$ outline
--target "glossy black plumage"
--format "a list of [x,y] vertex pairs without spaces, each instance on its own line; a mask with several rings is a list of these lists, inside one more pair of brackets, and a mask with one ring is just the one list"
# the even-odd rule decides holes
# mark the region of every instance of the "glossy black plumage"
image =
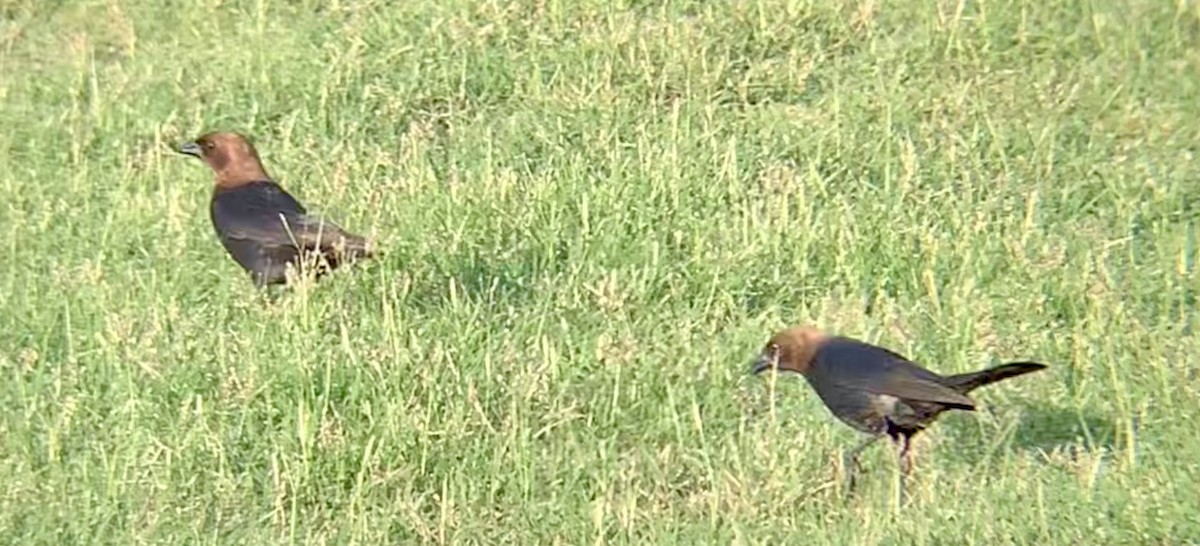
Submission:
[[285,283],[288,263],[298,267],[303,264],[301,251],[319,253],[318,276],[338,267],[345,261],[370,257],[367,242],[361,237],[347,232],[335,224],[308,215],[305,207],[272,181],[259,181],[232,188],[214,187],[210,210],[212,222],[220,241],[235,261],[250,273],[257,286]]

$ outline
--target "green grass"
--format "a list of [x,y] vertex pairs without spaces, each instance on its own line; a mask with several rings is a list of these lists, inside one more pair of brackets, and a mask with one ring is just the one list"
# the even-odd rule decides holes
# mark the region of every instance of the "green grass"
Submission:
[[[39,2],[0,0],[0,245],[0,542],[8,544],[1011,544],[1180,544],[1200,541],[1200,386],[1196,312],[1200,167],[1200,7],[1189,1],[960,2],[930,0],[667,2],[208,1],[172,7],[127,0]],[[921,440],[909,497],[898,503],[894,456],[883,446],[868,452],[862,489],[850,499],[834,488],[836,458],[860,436],[831,418],[800,378],[748,376],[750,360],[774,329],[803,322],[890,346],[940,371],[961,372],[1011,358],[1050,362],[1051,370],[978,391],[983,411],[945,417]],[[214,128],[252,134],[271,172],[312,208],[377,239],[387,256],[265,304],[213,237],[207,210],[211,174],[197,161],[169,153],[170,145]]]

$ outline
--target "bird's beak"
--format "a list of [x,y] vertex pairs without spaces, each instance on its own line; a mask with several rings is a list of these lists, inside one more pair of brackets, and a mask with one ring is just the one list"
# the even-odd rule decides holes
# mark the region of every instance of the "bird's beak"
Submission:
[[196,156],[194,157],[202,158],[202,150],[199,144],[195,142],[185,142],[179,146],[177,151],[182,154]]
[[773,355],[766,351],[764,351],[757,356],[752,364],[752,374],[756,375],[762,372],[776,367],[776,360]]

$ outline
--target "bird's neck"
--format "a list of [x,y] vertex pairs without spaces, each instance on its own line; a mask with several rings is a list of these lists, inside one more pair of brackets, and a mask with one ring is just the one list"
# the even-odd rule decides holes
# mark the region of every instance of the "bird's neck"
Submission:
[[240,187],[254,183],[271,180],[270,176],[266,173],[264,168],[257,162],[239,162],[226,165],[215,173],[215,186],[225,188],[233,188]]

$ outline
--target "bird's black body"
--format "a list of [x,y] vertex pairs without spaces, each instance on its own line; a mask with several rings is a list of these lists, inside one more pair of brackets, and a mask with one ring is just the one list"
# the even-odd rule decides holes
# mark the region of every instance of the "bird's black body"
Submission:
[[337,225],[308,215],[305,207],[273,181],[261,180],[230,188],[218,186],[214,188],[210,209],[213,225],[220,240],[233,259],[251,274],[257,286],[285,283],[288,263],[299,269],[302,265],[302,251],[319,253],[323,262],[318,274],[337,268],[343,260],[369,256],[364,238],[346,232]]
[[975,402],[965,395],[976,388],[1006,378],[1042,369],[1044,364],[1019,362],[961,375],[943,376],[917,365],[900,355],[884,348],[846,338],[834,337],[825,342],[815,354],[806,379],[835,416],[855,428],[870,434],[886,433],[894,439],[904,442],[925,428],[941,413],[950,409],[975,410]]

